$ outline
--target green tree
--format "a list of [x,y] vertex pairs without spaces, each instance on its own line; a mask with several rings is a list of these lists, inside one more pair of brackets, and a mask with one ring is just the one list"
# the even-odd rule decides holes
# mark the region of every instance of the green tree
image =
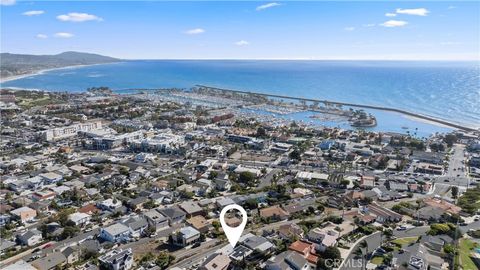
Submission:
[[258,127],[256,132],[256,136],[262,138],[268,137],[267,136],[267,135],[266,131],[264,127]]
[[457,199],[458,195],[458,187],[456,186],[452,186],[451,191],[452,197],[453,199]]
[[241,172],[238,179],[240,181],[238,182],[244,183],[250,186],[253,186],[255,182],[255,175],[253,173],[245,171],[246,172]]
[[294,149],[293,151],[289,153],[289,158],[293,160],[301,161],[301,154],[299,150],[300,149]]
[[167,269],[170,264],[175,260],[175,257],[171,255],[166,251],[161,251],[157,257],[156,261],[155,261],[157,265],[158,266],[162,269]]
[[447,134],[444,139],[444,140],[448,147],[452,147],[453,145],[457,140],[457,138],[455,134]]
[[256,209],[258,205],[257,200],[255,198],[251,198],[247,200],[244,205],[245,205],[246,208],[251,210],[252,209]]
[[61,235],[61,238],[64,239],[70,238],[75,236],[76,234],[79,230],[80,229],[74,226],[66,226],[63,231]]

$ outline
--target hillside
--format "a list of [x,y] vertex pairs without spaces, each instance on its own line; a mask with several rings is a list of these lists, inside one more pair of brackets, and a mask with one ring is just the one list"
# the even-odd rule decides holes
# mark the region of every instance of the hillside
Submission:
[[0,65],[1,77],[4,78],[20,75],[29,74],[45,69],[56,68],[79,65],[86,65],[108,63],[116,62],[122,60],[96,54],[76,52],[65,52],[55,55],[34,55],[20,54],[0,53]]

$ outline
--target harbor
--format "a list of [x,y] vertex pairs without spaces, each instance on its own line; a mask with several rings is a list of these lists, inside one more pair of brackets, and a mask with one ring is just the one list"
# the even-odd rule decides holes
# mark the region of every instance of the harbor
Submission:
[[[271,98],[255,93],[242,93],[195,88],[190,90],[182,89],[174,89],[156,88],[149,89],[141,88],[133,89],[113,90],[118,93],[138,96],[145,100],[152,100],[187,103],[192,107],[201,106],[215,110],[225,110],[245,118],[253,118],[264,123],[269,123],[275,126],[285,126],[295,122],[301,125],[316,127],[325,127],[347,129],[359,129],[377,132],[390,132],[409,135],[419,138],[426,138],[433,134],[452,131],[454,128],[437,123],[420,119],[396,112],[376,109],[367,109],[336,105],[319,103],[308,104],[293,100],[289,102],[276,98]],[[364,121],[358,126],[356,121]],[[363,114],[364,119],[360,119]]]
[[271,94],[229,89],[225,89],[213,87],[202,85],[197,85],[197,87],[220,91],[227,92],[232,92],[242,94],[250,94],[267,97],[281,99],[285,99],[297,101],[303,103],[310,102],[314,104],[322,103],[326,105],[333,105],[355,107],[359,108],[380,110],[394,112],[417,118],[433,122],[456,129],[467,131],[475,131],[476,129],[455,123],[432,117],[421,114],[411,112],[395,108],[379,106],[360,104],[316,99],[299,97],[295,97],[284,95]]

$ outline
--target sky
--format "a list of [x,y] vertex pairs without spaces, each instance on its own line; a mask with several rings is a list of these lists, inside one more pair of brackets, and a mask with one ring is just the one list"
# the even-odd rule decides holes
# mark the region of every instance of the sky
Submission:
[[29,1],[1,0],[1,52],[32,54],[54,54],[66,51],[78,51],[96,53],[126,59],[343,59],[358,60],[362,59],[383,60],[480,60],[480,1],[442,1],[438,2],[428,1],[409,2],[403,1],[374,1],[370,2],[356,1],[279,1],[275,2],[235,1],[176,1]]

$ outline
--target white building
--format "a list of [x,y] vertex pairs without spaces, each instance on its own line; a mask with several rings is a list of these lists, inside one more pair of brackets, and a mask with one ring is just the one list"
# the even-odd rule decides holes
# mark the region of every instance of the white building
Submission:
[[120,223],[116,223],[114,224],[109,226],[105,228],[102,228],[100,232],[100,238],[110,242],[120,242],[128,240],[130,235],[130,228]]
[[91,121],[83,123],[77,123],[69,126],[50,129],[41,132],[42,138],[47,141],[54,141],[76,136],[80,132],[88,132],[94,130],[98,130],[102,129],[102,123],[99,119],[95,121]]
[[87,225],[90,221],[91,217],[89,214],[83,213],[74,213],[70,215],[69,216],[69,220],[75,223],[76,226],[82,226]]
[[100,264],[106,269],[117,270],[128,270],[132,268],[134,263],[132,250],[131,249],[128,249],[124,250],[114,250],[100,257],[99,260]]

